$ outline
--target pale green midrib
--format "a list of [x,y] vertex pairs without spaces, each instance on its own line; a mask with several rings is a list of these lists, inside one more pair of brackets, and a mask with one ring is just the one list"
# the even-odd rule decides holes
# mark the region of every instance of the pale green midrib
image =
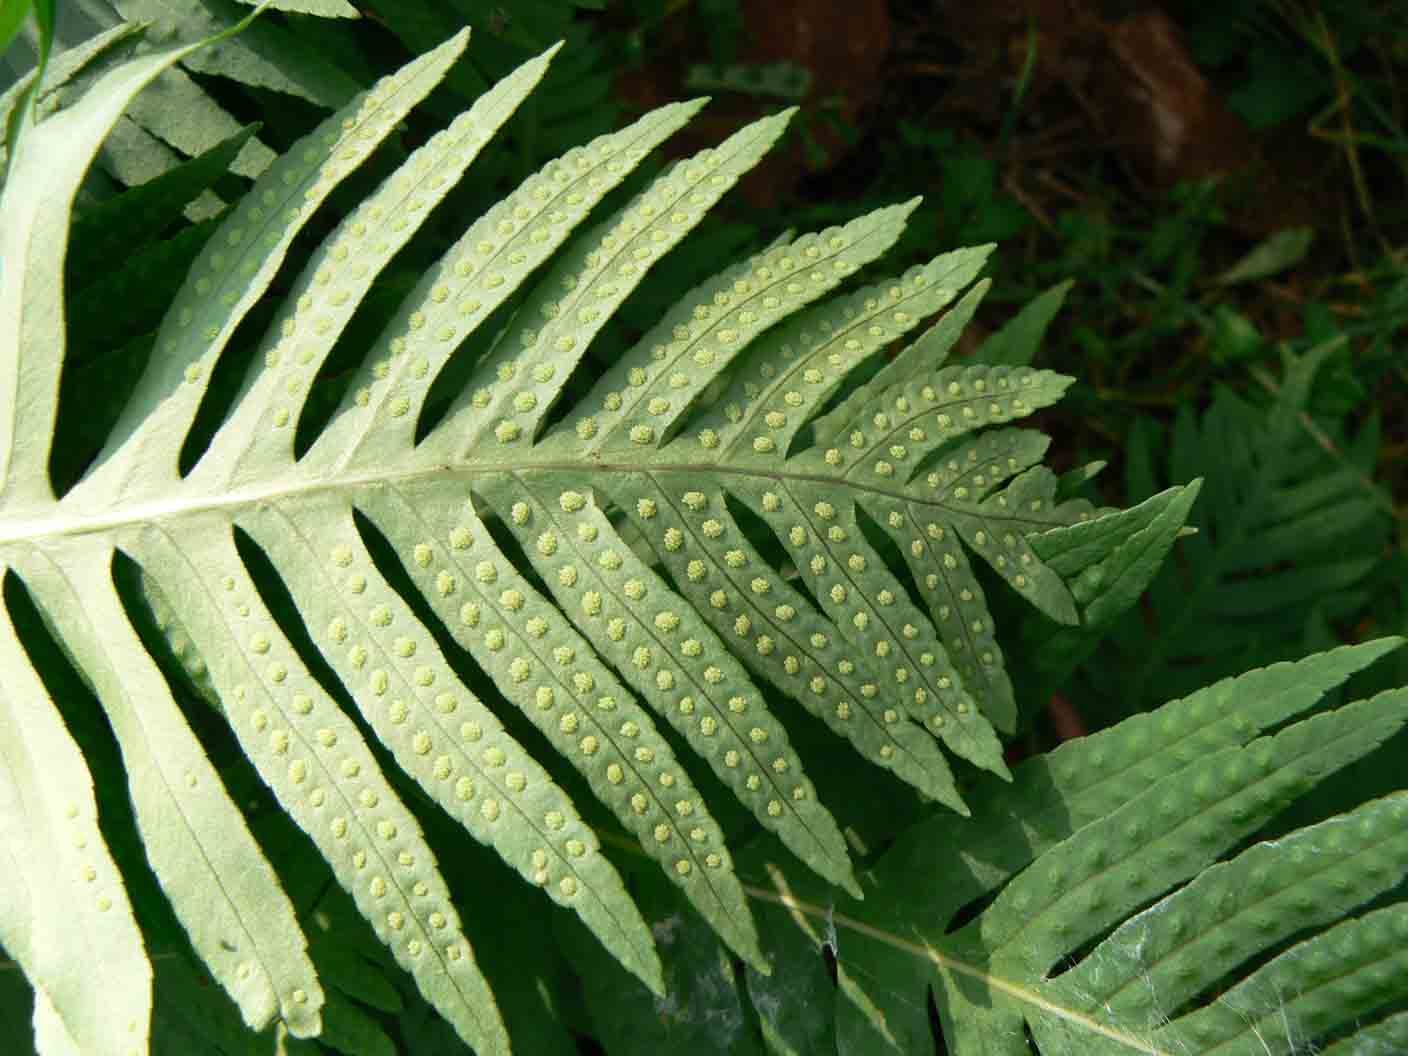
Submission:
[[[822,474],[723,466],[710,462],[688,463],[635,463],[523,459],[510,462],[490,462],[455,465],[442,464],[392,471],[347,473],[334,479],[309,480],[284,478],[272,486],[242,488],[220,496],[201,495],[188,499],[149,499],[112,511],[71,513],[63,510],[61,500],[50,515],[9,520],[0,513],[0,547],[105,532],[223,510],[233,516],[238,510],[301,495],[407,482],[442,476],[469,476],[544,471],[580,474],[687,474],[695,477],[738,476],[769,480],[804,482],[871,494],[943,510],[956,515],[970,515],[972,510],[925,498],[903,487],[885,488]],[[1007,514],[1002,519],[1040,531],[1053,527],[1051,523]]]

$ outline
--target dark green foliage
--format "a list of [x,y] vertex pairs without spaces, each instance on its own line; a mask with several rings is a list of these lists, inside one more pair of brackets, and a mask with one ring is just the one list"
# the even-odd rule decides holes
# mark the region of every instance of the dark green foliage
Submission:
[[1188,520],[1199,534],[1186,538],[1153,583],[1142,619],[1117,627],[1102,652],[1101,679],[1089,691],[1126,711],[1141,710],[1167,692],[1187,692],[1212,676],[1230,675],[1254,663],[1297,656],[1314,643],[1314,628],[1340,623],[1363,611],[1375,593],[1392,541],[1391,500],[1372,480],[1377,436],[1370,426],[1358,437],[1336,437],[1327,451],[1317,428],[1303,416],[1318,369],[1344,346],[1336,341],[1299,357],[1289,358],[1280,391],[1269,407],[1258,407],[1223,389],[1202,418],[1185,408],[1168,431],[1145,419],[1134,429],[1127,458],[1127,488],[1131,494],[1149,493],[1194,467],[1207,476],[1202,498]]

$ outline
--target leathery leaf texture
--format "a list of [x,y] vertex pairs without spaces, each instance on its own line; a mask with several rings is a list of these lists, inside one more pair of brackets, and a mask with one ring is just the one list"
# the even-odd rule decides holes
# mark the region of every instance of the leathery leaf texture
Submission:
[[[770,969],[718,812],[750,818],[824,883],[861,896],[847,843],[826,802],[848,793],[807,770],[768,697],[782,692],[862,758],[957,812],[978,770],[1009,780],[998,739],[1018,718],[979,574],[1061,624],[1081,621],[1076,598],[1030,540],[1103,517],[1086,503],[1060,501],[1041,434],[1009,424],[1058,399],[1072,379],[1026,366],[943,363],[985,287],[974,283],[991,247],[955,250],[890,278],[852,279],[896,242],[914,202],[780,242],[692,289],[604,374],[580,369],[591,342],[645,275],[776,142],[791,115],[770,116],[606,200],[701,103],[671,104],[551,162],[476,220],[406,296],[351,378],[343,404],[300,454],[294,434],[318,373],[375,281],[544,74],[553,52],[527,62],[411,155],[304,256],[307,224],[334,190],[438,83],[466,46],[462,33],[357,96],[269,166],[204,244],[157,331],[152,354],[101,450],[78,483],[56,495],[49,479],[65,333],[62,254],[76,190],[101,141],[139,90],[187,51],[158,49],[107,71],[79,102],[21,130],[0,204],[4,268],[0,275],[0,560],[9,594],[27,594],[47,633],[95,695],[119,755],[141,850],[192,950],[250,1026],[306,1037],[349,1028],[347,1001],[324,990],[291,879],[277,875],[198,731],[214,719],[425,999],[480,1053],[508,1052],[508,1034],[427,832],[445,816],[584,925],[610,958],[658,993],[665,983],[653,933],[604,848],[602,826],[623,829],[736,955],[761,974]],[[62,709],[8,614],[0,638],[1,938],[36,990],[36,1034],[46,1051],[145,1052],[152,1022],[152,969],[125,885],[96,826],[95,782]],[[251,360],[224,421],[187,469],[180,458],[227,350]],[[427,398],[452,356],[470,380],[447,404]],[[196,722],[185,706],[193,685],[215,706]],[[139,595],[119,592],[120,570],[136,565]],[[599,799],[590,823],[567,786]],[[170,652],[140,636],[154,617]],[[918,337],[875,375],[882,352]]]

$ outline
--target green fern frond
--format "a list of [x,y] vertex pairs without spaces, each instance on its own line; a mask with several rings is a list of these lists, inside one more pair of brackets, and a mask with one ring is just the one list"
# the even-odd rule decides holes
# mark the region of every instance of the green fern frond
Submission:
[[[1404,643],[1387,639],[1276,665],[1226,680],[1017,766],[1009,786],[987,781],[968,821],[941,814],[912,827],[864,875],[865,902],[846,901],[759,845],[740,854],[740,867],[752,883],[774,979],[803,980],[825,970],[817,953],[828,947],[836,959],[837,989],[801,1024],[769,995],[769,980],[754,976],[736,1002],[751,1007],[781,1051],[929,1053],[936,1049],[927,996],[933,996],[945,1050],[956,1053],[1129,1054],[1354,1052],[1395,1051],[1403,1044],[1405,908],[1400,887],[1408,871],[1408,796],[1399,791],[1296,830],[1247,844],[1293,800],[1388,740],[1408,722],[1408,692],[1399,689],[1335,708],[1324,696]],[[605,992],[621,980],[608,977],[587,990],[595,1024],[611,1013]],[[642,1028],[656,1046],[686,1036],[687,1021]],[[644,1044],[621,1044],[622,1053],[649,1051]]]
[[[1168,435],[1146,423],[1133,431],[1129,464],[1129,494],[1147,494],[1196,464],[1207,477],[1202,499],[1188,522],[1199,531],[1180,543],[1180,561],[1167,564],[1149,588],[1149,624],[1132,622],[1117,628],[1104,647],[1101,669],[1115,680],[1108,689],[1129,708],[1144,706],[1154,686],[1181,693],[1207,677],[1230,675],[1246,667],[1248,655],[1289,659],[1304,650],[1306,629],[1314,620],[1339,621],[1369,596],[1392,536],[1391,504],[1371,480],[1373,437],[1367,447],[1352,437],[1335,434],[1344,450],[1328,449],[1301,422],[1317,371],[1342,344],[1336,340],[1300,356],[1288,355],[1280,391],[1269,407],[1257,409],[1229,391],[1220,392],[1201,419],[1190,410],[1181,411]],[[1184,659],[1192,655],[1201,658],[1194,673]]]
[[[68,658],[97,695],[122,755],[145,857],[197,957],[255,1029],[374,1038],[341,993],[324,989],[311,920],[269,861],[197,736],[113,577],[132,560],[148,607],[195,688],[216,704],[238,749],[427,1002],[481,1053],[508,1051],[507,1030],[433,847],[429,802],[590,931],[603,954],[659,994],[669,981],[654,934],[607,847],[618,823],[656,865],[651,884],[681,893],[732,951],[762,976],[770,965],[722,820],[742,813],[824,881],[859,897],[864,890],[833,803],[848,791],[810,769],[770,695],[779,690],[873,765],[962,815],[971,810],[950,756],[1009,780],[997,733],[1015,728],[1016,708],[980,576],[1055,622],[1077,624],[1084,603],[1041,549],[1044,532],[1107,525],[1087,503],[1063,501],[1040,434],[1006,425],[1058,400],[1072,379],[1017,362],[941,364],[983,290],[974,283],[990,247],[961,250],[846,293],[841,287],[894,244],[914,203],[885,208],[831,229],[787,238],[695,287],[598,378],[582,378],[586,349],[647,273],[778,139],[790,114],[766,118],[665,170],[607,217],[597,208],[700,104],[670,105],[550,162],[477,220],[406,295],[350,382],[344,403],[301,458],[293,440],[313,384],[374,283],[544,74],[554,51],[524,63],[406,160],[303,261],[262,335],[251,318],[322,202],[444,77],[466,46],[463,32],[348,103],[268,167],[203,245],[158,328],[150,361],[84,477],[57,496],[50,477],[66,338],[61,257],[74,197],[98,146],[140,88],[191,52],[183,47],[137,58],[104,73],[89,95],[29,128],[15,145],[0,209],[5,267],[0,274],[0,566],[24,584]],[[152,1021],[151,973],[130,908],[95,828],[91,781],[14,629],[4,627],[5,814],[4,942],[37,990],[36,1034],[63,1030],[86,1052],[144,1049]],[[181,468],[222,355],[252,348],[253,364],[214,438]],[[431,387],[453,357],[469,357],[470,383],[440,414]],[[853,374],[946,307],[939,324],[867,383]],[[75,975],[93,941],[109,943],[118,972],[100,982]],[[1158,531],[1177,530],[1192,493],[1173,491]],[[601,802],[574,804],[569,782]],[[1122,541],[1148,526],[1118,522]]]

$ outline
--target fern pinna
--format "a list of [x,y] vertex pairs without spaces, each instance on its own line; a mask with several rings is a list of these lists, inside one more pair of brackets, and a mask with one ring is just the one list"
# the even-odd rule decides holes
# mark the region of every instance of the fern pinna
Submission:
[[[49,481],[65,335],[62,247],[76,190],[100,142],[138,90],[190,50],[169,48],[110,66],[81,101],[40,121],[20,120],[3,197],[0,554],[12,594],[22,588],[99,700],[121,753],[143,853],[196,954],[252,1026],[313,1038],[342,999],[322,985],[299,914],[143,638],[136,601],[118,590],[124,561],[136,562],[144,605],[284,811],[310,838],[358,910],[429,1002],[478,1052],[508,1052],[508,1034],[426,835],[423,795],[589,929],[607,955],[658,994],[665,984],[654,933],[564,783],[584,784],[737,957],[762,977],[772,965],[718,817],[733,806],[699,790],[721,782],[754,821],[831,889],[862,895],[847,839],[825,802],[847,792],[813,780],[766,694],[783,693],[862,758],[961,816],[970,813],[950,757],[1008,780],[998,735],[1016,729],[1017,707],[977,569],[1053,621],[1071,626],[1131,601],[1176,536],[1194,491],[1176,488],[1125,514],[1066,499],[1037,432],[1005,425],[1057,400],[1072,379],[1013,363],[943,364],[982,295],[986,247],[952,251],[901,275],[836,292],[895,243],[913,202],[779,243],[694,288],[598,379],[578,369],[590,343],[647,272],[780,137],[789,114],[764,119],[664,171],[607,217],[597,208],[700,104],[669,105],[550,163],[474,223],[405,298],[310,448],[296,458],[295,433],[316,377],[375,281],[544,74],[552,52],[524,64],[406,160],[314,249],[275,310],[230,413],[188,472],[181,459],[217,365],[321,203],[441,80],[466,45],[462,33],[356,98],[269,166],[205,244],[161,323],[149,363],[86,476],[57,497]],[[153,973],[124,883],[105,844],[89,769],[8,606],[2,610],[0,939],[35,987],[35,1039],[43,1052],[127,1053],[148,1048]],[[430,397],[451,356],[470,357],[469,382],[445,409]],[[876,371],[874,361],[940,311],[939,321]],[[250,552],[273,566],[280,599]]]

